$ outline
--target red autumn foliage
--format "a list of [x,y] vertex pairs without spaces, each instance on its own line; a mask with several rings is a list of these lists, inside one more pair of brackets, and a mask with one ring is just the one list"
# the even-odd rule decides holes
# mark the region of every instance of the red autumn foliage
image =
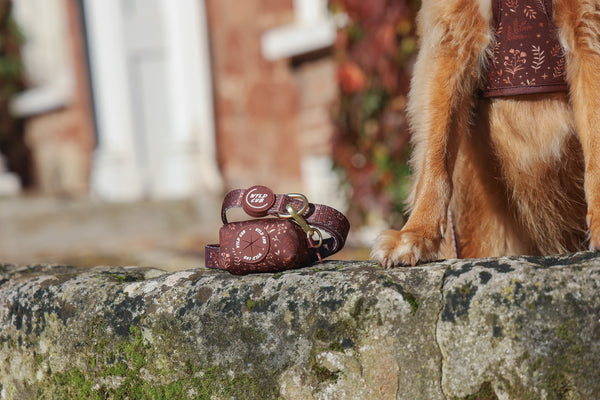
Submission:
[[341,90],[345,94],[350,95],[365,90],[366,86],[366,77],[362,69],[356,64],[352,62],[346,62],[339,66],[337,73],[337,80]]
[[330,7],[333,12],[346,17],[347,23],[339,29],[335,47],[335,55],[338,65],[337,77],[340,88],[340,95],[336,116],[336,128],[334,158],[337,164],[343,171],[352,190],[350,215],[354,222],[364,222],[375,212],[387,220],[402,224],[402,203],[406,195],[408,168],[406,163],[409,155],[409,137],[405,113],[406,97],[408,92],[411,70],[416,52],[415,16],[420,4],[420,0],[330,0]]

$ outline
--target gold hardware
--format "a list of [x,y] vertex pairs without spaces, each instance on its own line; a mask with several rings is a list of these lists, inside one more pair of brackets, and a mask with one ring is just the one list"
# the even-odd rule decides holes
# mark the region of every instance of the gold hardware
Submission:
[[318,229],[310,227],[306,220],[300,215],[305,212],[308,207],[308,201],[306,197],[301,194],[293,193],[288,195],[288,197],[301,199],[304,202],[302,207],[298,212],[291,204],[287,204],[286,207],[288,214],[279,214],[279,218],[292,218],[301,228],[307,235],[312,242],[313,238],[317,234],[318,240],[317,244],[313,246],[317,248],[321,246],[323,241],[322,233]]
[[[303,194],[297,193],[291,193],[286,195],[289,196],[287,197],[299,199],[303,201],[303,204],[300,210],[296,211],[300,215],[304,213],[308,207],[308,199]],[[278,214],[279,219],[280,218],[292,218],[292,216],[289,212],[289,210],[288,209],[288,214]],[[287,210],[287,205],[286,208]]]
[[290,215],[298,224],[312,241],[315,234],[318,236],[318,243],[313,247],[317,248],[321,246],[323,241],[322,234],[318,229],[310,227],[306,221],[294,208],[291,204],[286,205],[286,209]]

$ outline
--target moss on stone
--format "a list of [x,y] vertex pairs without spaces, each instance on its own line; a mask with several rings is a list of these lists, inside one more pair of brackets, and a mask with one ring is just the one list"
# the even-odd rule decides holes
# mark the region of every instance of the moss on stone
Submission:
[[328,330],[324,328],[318,328],[315,330],[314,337],[314,338],[320,341],[322,341],[324,342],[329,340],[330,336]]
[[339,263],[320,266],[315,274],[310,269],[239,277],[216,271],[201,272],[186,280],[182,275],[164,276],[128,284],[124,273],[130,269],[93,270],[69,281],[53,278],[47,270],[12,280],[1,285],[6,300],[3,329],[0,335],[2,390],[8,399],[87,399],[278,399],[281,393],[290,398],[322,397],[327,389],[331,397],[342,398],[348,393],[368,398],[390,382],[397,382],[396,397],[438,399],[453,399],[475,390],[479,392],[459,400],[495,400],[489,388],[506,398],[527,400],[577,398],[594,398],[598,385],[598,323],[600,266],[580,274],[557,268],[551,271],[516,265],[513,272],[472,266],[465,260],[449,271],[445,266],[388,271],[369,265],[350,264],[339,273]]
[[412,293],[405,290],[403,294],[405,300],[408,302],[411,307],[411,312],[413,316],[417,313],[419,307],[419,303],[417,299]]
[[455,397],[455,400],[499,400],[490,382],[484,382],[477,393],[467,396],[461,399]]
[[55,374],[49,383],[54,388],[51,392],[53,398],[58,398],[78,400],[93,399],[102,399],[102,393],[93,390],[93,381],[89,379],[83,372],[76,368],[75,368],[67,372]]
[[[192,361],[188,352],[169,359],[170,348],[177,339],[177,329],[173,329],[160,348],[145,338],[142,328],[135,326],[130,326],[130,336],[118,343],[111,342],[103,329],[103,322],[98,322],[90,328],[90,354],[84,367],[79,366],[63,371],[48,374],[37,386],[37,397],[43,398],[88,399],[204,399],[208,400],[217,397],[256,399],[278,399],[278,387],[268,380],[276,378],[264,375],[233,374],[224,367]],[[151,331],[157,337],[164,337],[166,328],[156,324]],[[179,341],[180,350],[187,346]],[[43,357],[37,356],[36,361],[43,362]],[[157,362],[159,359],[169,361],[165,364]],[[184,362],[180,362],[181,355],[187,357]],[[146,380],[146,376],[153,376],[153,380]],[[177,328],[172,323],[171,328]]]
[[331,371],[317,362],[317,356],[323,349],[317,347],[312,350],[310,357],[309,367],[315,377],[319,383],[328,382],[333,382],[338,380],[339,376],[339,371]]
[[336,342],[332,342],[329,346],[329,349],[333,351],[342,352],[344,351],[344,347],[343,347],[342,343],[335,341]]
[[101,273],[107,277],[116,282],[124,283],[129,282],[137,282],[145,280],[145,278],[142,273],[138,272],[114,271],[107,271]]
[[364,303],[364,299],[365,298],[362,297],[358,298],[349,314],[355,319],[358,320],[359,317],[363,309]]
[[562,371],[555,370],[554,372],[548,375],[546,381],[543,385],[547,392],[546,400],[552,400],[572,399],[573,389],[572,384],[568,376]]
[[570,320],[563,323],[558,326],[556,330],[556,334],[558,338],[564,341],[569,342],[573,341],[575,339],[576,335],[574,330],[576,326],[576,322],[574,319],[570,319]]

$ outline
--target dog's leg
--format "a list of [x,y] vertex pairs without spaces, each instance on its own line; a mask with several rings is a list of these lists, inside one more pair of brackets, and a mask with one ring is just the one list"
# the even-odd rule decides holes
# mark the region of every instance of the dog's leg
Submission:
[[587,207],[587,220],[590,237],[590,247],[594,250],[600,250],[600,0],[555,0],[555,19],[565,48],[567,59],[567,78],[569,83],[577,133],[583,150],[585,166],[584,184]]
[[460,134],[466,134],[468,121],[490,37],[491,6],[489,1],[473,0],[424,0],[419,16],[419,25],[422,42],[413,77],[408,111],[413,131],[414,154],[412,160],[415,183],[409,202],[412,209],[410,217],[401,231],[387,231],[379,236],[370,255],[386,268],[396,265],[414,265],[420,261],[429,261],[437,258],[440,243],[446,227],[447,212],[452,192],[452,173]]

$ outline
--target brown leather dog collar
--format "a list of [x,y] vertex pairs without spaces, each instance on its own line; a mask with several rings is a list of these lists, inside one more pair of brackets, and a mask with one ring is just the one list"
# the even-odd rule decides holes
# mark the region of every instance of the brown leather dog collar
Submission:
[[[264,186],[254,186],[248,189],[238,189],[230,191],[225,197],[222,205],[221,216],[223,224],[228,224],[227,211],[233,208],[242,208],[249,215],[256,218],[273,216],[289,218],[287,206],[291,205],[297,210],[302,210],[301,215],[308,224],[326,232],[330,237],[323,240],[322,244],[318,249],[314,249],[314,261],[322,257],[324,258],[333,255],[343,247],[350,228],[349,221],[342,213],[331,207],[321,204],[305,203],[297,194],[275,194],[268,188]],[[206,267],[222,269],[219,262],[219,245],[213,244],[205,246]]]

